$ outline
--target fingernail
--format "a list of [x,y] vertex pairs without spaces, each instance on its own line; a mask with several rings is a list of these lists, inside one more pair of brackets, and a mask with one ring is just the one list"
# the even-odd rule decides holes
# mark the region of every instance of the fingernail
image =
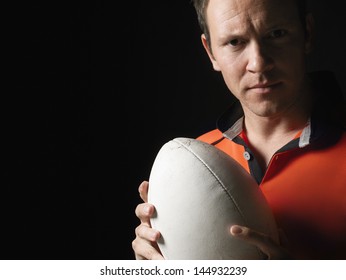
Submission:
[[243,231],[242,227],[235,225],[231,227],[231,233],[234,235],[238,235],[242,233]]

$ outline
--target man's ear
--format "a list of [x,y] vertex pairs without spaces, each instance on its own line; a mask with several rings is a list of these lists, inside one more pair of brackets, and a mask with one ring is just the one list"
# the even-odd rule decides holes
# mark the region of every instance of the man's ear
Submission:
[[305,30],[305,53],[307,53],[307,54],[311,52],[313,48],[314,36],[315,24],[313,16],[310,12],[306,16],[305,25],[306,23]]
[[215,59],[211,49],[206,38],[205,34],[202,34],[201,37],[201,39],[203,46],[207,53],[214,69],[216,71],[220,71],[220,68],[217,61]]

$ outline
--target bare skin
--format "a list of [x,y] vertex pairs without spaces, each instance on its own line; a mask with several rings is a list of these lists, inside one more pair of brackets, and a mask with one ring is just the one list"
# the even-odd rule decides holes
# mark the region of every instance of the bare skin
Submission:
[[135,210],[136,216],[140,219],[141,223],[135,230],[136,235],[136,239],[132,242],[132,246],[135,253],[135,258],[138,260],[145,260],[143,259],[152,260],[160,260],[164,259],[160,252],[156,242],[160,237],[160,232],[155,229],[151,228],[150,219],[153,214],[155,210],[154,205],[147,203],[148,185],[149,187],[148,181],[143,181],[140,185],[138,189],[140,197],[145,202],[138,205]]

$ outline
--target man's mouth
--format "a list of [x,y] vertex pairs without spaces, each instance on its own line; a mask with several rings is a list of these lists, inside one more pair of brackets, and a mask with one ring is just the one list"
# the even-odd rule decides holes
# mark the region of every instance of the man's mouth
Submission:
[[258,83],[253,85],[248,88],[249,90],[254,91],[258,93],[268,93],[275,89],[276,88],[282,83],[280,82],[267,82],[263,83]]

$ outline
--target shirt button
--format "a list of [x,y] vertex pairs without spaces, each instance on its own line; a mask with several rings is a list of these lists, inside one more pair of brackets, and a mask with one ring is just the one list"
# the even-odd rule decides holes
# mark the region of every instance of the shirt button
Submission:
[[245,151],[243,154],[244,158],[248,161],[250,160],[251,156],[249,152]]

